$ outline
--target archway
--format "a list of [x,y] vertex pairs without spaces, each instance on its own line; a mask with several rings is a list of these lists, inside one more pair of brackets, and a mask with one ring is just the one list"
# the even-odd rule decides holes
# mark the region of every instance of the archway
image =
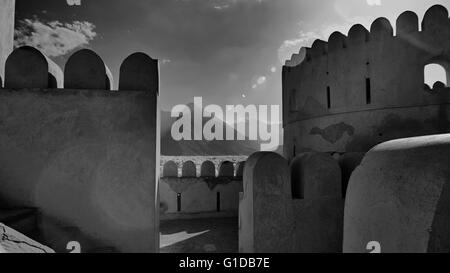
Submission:
[[449,67],[448,66],[442,63],[430,63],[424,67],[424,84],[425,84],[431,89],[435,89],[435,87],[448,87],[448,81],[450,77],[450,75],[449,70],[445,67]]

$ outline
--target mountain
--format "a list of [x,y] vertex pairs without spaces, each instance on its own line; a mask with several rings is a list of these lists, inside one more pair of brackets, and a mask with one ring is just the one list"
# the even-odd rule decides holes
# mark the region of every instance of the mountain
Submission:
[[[205,140],[197,141],[193,140],[189,141],[184,140],[176,141],[172,138],[171,131],[172,126],[177,119],[171,117],[171,113],[162,111],[161,114],[161,154],[168,156],[207,156],[230,155],[249,155],[260,150],[260,142],[247,140],[239,141],[238,140],[232,141],[209,141]],[[193,112],[194,106],[191,104],[187,106],[191,109],[192,117],[192,124],[191,128],[193,128]],[[224,132],[231,127],[224,122]],[[203,125],[212,118],[203,119]],[[235,136],[239,133],[235,130]],[[190,127],[185,129],[190,130]]]

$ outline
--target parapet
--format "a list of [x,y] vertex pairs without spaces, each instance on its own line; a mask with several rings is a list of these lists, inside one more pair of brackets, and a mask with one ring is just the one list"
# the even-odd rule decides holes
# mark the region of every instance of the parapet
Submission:
[[415,32],[419,31],[419,18],[417,14],[411,11],[406,11],[401,14],[397,19],[396,23],[397,27],[397,36],[401,37],[409,34]]
[[331,34],[331,35],[328,42],[328,48],[329,52],[334,52],[338,51],[347,47],[347,37],[343,34],[340,32],[335,32]]
[[422,23],[422,31],[425,31],[432,32],[436,30],[444,27],[448,27],[449,23],[448,24],[449,15],[448,10],[444,7],[440,5],[436,5],[428,9],[424,16]]
[[356,24],[349,29],[348,36],[349,46],[362,44],[368,42],[370,39],[370,34],[368,30],[362,25],[360,24]]
[[17,89],[24,88],[48,88],[48,76],[49,66],[46,57],[38,50],[32,47],[24,46],[13,51],[7,58],[5,66],[5,88]]
[[392,37],[394,33],[393,28],[390,22],[387,18],[382,17],[377,19],[372,23],[371,27],[370,32],[372,36],[372,39],[376,40],[380,40],[388,37]]
[[91,50],[87,49],[83,49],[73,54],[68,60],[66,64],[64,73],[65,75],[65,82],[64,87],[67,89],[86,89],[107,90],[107,78],[105,65],[103,61],[96,53]]
[[[11,53],[7,59],[5,66],[5,72],[4,87],[11,89],[72,89],[95,90],[112,90],[114,86],[114,82],[112,74],[99,55],[89,49],[82,49],[72,54],[65,65],[64,73],[58,65],[48,58],[37,49],[29,46],[24,46],[16,49]],[[158,61],[143,53],[134,53],[124,60],[120,69],[120,75],[119,90],[138,91],[151,91],[159,94],[159,71]]]
[[[173,161],[168,161],[164,164],[162,172],[162,177],[165,178],[222,178],[236,180],[241,180],[243,175],[245,165],[245,161],[238,162],[235,164],[230,161],[226,161],[220,162],[216,169],[216,165],[212,161],[208,160],[203,162],[198,166],[192,160],[188,160],[181,164],[181,170],[179,170],[179,165]],[[200,175],[198,176],[197,169],[200,169]]]
[[[154,59],[143,53],[134,53],[125,59],[121,66],[120,73],[119,90],[151,90],[155,92],[159,92],[159,72],[158,61]],[[148,77],[148,75],[153,75],[153,77]]]
[[[286,61],[285,66],[289,67],[293,67],[301,65],[306,61],[311,62],[323,55],[331,53],[339,53],[348,48],[351,53],[352,48],[367,44],[372,41],[377,41],[381,39],[394,36],[394,30],[388,19],[384,18],[378,18],[371,25],[370,31],[360,24],[356,24],[351,27],[348,33],[347,37],[343,34],[339,32],[335,32],[330,35],[328,41],[316,40],[313,44],[311,49],[307,48],[301,48],[299,53],[292,54],[292,58]],[[436,32],[440,29],[449,27],[449,14],[446,8],[440,5],[435,5],[428,9],[422,21],[422,28],[421,32],[433,35],[440,35]],[[396,23],[396,37],[402,38],[411,34],[419,31],[419,19],[416,13],[411,11],[407,11],[398,16]]]

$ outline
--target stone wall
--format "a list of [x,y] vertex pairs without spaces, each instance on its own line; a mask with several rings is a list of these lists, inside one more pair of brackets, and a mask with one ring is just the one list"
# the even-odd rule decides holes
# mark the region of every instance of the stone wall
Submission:
[[245,163],[244,161],[234,164],[229,161],[221,162],[216,171],[216,166],[212,161],[206,160],[198,166],[192,161],[186,161],[179,165],[173,161],[167,161],[163,167],[159,190],[160,200],[161,219],[174,219],[181,218],[185,219],[209,216],[237,216],[239,203],[239,193],[242,192],[242,176]]
[[381,144],[371,150],[366,156],[359,167],[354,171],[348,188],[345,206],[344,235],[343,252],[369,252],[366,248],[369,242],[376,241],[381,245],[381,253],[407,253],[450,252],[450,246],[450,190],[450,135],[446,134],[395,140]]
[[241,195],[239,209],[239,252],[244,253],[292,252],[297,253],[326,252],[330,253],[342,251],[342,234],[344,201],[341,189],[341,170],[337,161],[328,154],[316,153],[308,153],[299,155],[290,165],[286,159],[275,153],[260,152],[252,155],[248,160],[244,172],[244,191]]
[[[141,53],[131,55],[135,61],[124,62],[120,71],[134,71],[125,75],[118,91],[110,91],[110,77],[101,58],[92,51],[82,50],[74,54],[66,65],[64,73],[54,73],[44,56],[35,48],[23,47],[15,50],[6,61],[5,89],[0,90],[0,202],[3,207],[37,207],[42,215],[40,226],[43,233],[43,242],[57,251],[65,251],[68,241],[79,241],[85,253],[107,248],[123,252],[158,252],[159,246],[157,197],[159,173],[159,125],[158,88],[157,61]],[[142,78],[146,71],[155,71],[147,76],[149,85],[136,86],[132,83]],[[65,89],[50,88],[55,79],[64,84]]]
[[373,146],[391,139],[450,132],[450,88],[444,83],[427,86],[424,82],[424,67],[428,64],[437,63],[447,70],[447,81],[450,81],[450,22],[447,10],[441,6],[433,6],[426,13],[419,29],[419,18],[414,12],[406,12],[398,16],[396,33],[387,19],[380,18],[373,22],[370,31],[359,25],[354,25],[347,35],[337,32],[333,33],[327,42],[319,40],[315,41],[311,48],[304,48],[287,62],[283,70],[283,91],[284,155],[290,160],[300,153],[313,150],[324,152],[366,152]]

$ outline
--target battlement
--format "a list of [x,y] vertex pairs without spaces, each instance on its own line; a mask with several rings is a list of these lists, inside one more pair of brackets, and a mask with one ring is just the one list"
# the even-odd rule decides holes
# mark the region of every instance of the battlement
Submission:
[[[28,46],[24,46],[14,50],[6,59],[4,89],[70,89],[93,90],[113,90],[114,82],[110,69],[106,66],[101,57],[91,50],[87,49],[82,49],[72,54],[65,65],[64,72],[58,65],[48,58],[37,49]],[[143,53],[134,53],[127,57],[122,63],[120,69],[120,77],[118,86],[118,90],[137,91],[150,91],[159,93],[159,74],[158,61]]]
[[169,178],[231,178],[242,179],[243,171],[245,165],[245,161],[234,163],[228,160],[220,162],[217,166],[213,161],[207,160],[204,161],[199,165],[190,160],[181,163],[181,166],[175,162],[170,160],[166,162],[163,166],[161,171],[162,177]]
[[351,51],[355,46],[358,50],[362,46],[366,46],[368,50],[376,50],[376,48],[371,47],[371,43],[375,43],[386,39],[393,38],[402,41],[415,34],[420,33],[427,36],[435,36],[440,34],[448,29],[450,25],[449,14],[446,8],[440,5],[435,5],[427,10],[421,23],[421,30],[419,30],[419,18],[417,14],[411,11],[407,11],[398,16],[396,23],[396,34],[394,37],[394,30],[389,20],[383,17],[378,18],[371,24],[370,31],[360,24],[356,24],[351,27],[347,35],[337,32],[332,33],[327,42],[320,40],[316,40],[311,47],[302,47],[299,53],[293,54],[291,58],[285,62],[285,67],[295,67],[301,65],[307,65],[307,62],[314,66],[314,62],[321,58],[330,54],[344,54]]
[[[376,144],[396,138],[443,133],[450,131],[450,22],[448,10],[438,4],[428,9],[419,26],[419,17],[414,12],[406,11],[397,18],[395,34],[391,23],[385,18],[379,18],[374,21],[369,30],[359,24],[352,26],[347,35],[337,32],[332,33],[327,41],[316,40],[310,48],[303,48],[289,60],[283,68],[283,96],[284,154],[289,159],[294,158],[297,154],[311,150],[325,152],[366,152]],[[439,68],[439,78],[428,79],[427,70],[431,65]]]
[[220,217],[237,216],[239,203],[239,193],[242,192],[242,184],[245,162],[243,157],[232,157],[221,160],[217,158],[202,158],[202,162],[195,158],[183,157],[183,159],[177,158],[177,162],[163,157],[161,169],[161,178],[159,183],[160,205],[160,209],[161,219],[197,218],[206,215],[213,217]]
[[157,208],[148,204],[156,204],[159,173],[160,134],[159,121],[159,84],[158,61],[143,53],[134,53],[124,60],[120,68],[119,91],[111,91],[114,87],[112,74],[101,58],[93,50],[84,49],[77,51],[67,60],[64,71],[34,47],[24,46],[14,50],[6,59],[4,84],[0,92],[0,172],[3,176],[0,198],[7,207],[36,207],[43,216],[42,224],[46,229],[45,239],[47,245],[58,251],[64,251],[67,243],[66,238],[59,235],[58,222],[77,230],[76,238],[93,249],[106,245],[123,252],[154,252],[159,249]]

